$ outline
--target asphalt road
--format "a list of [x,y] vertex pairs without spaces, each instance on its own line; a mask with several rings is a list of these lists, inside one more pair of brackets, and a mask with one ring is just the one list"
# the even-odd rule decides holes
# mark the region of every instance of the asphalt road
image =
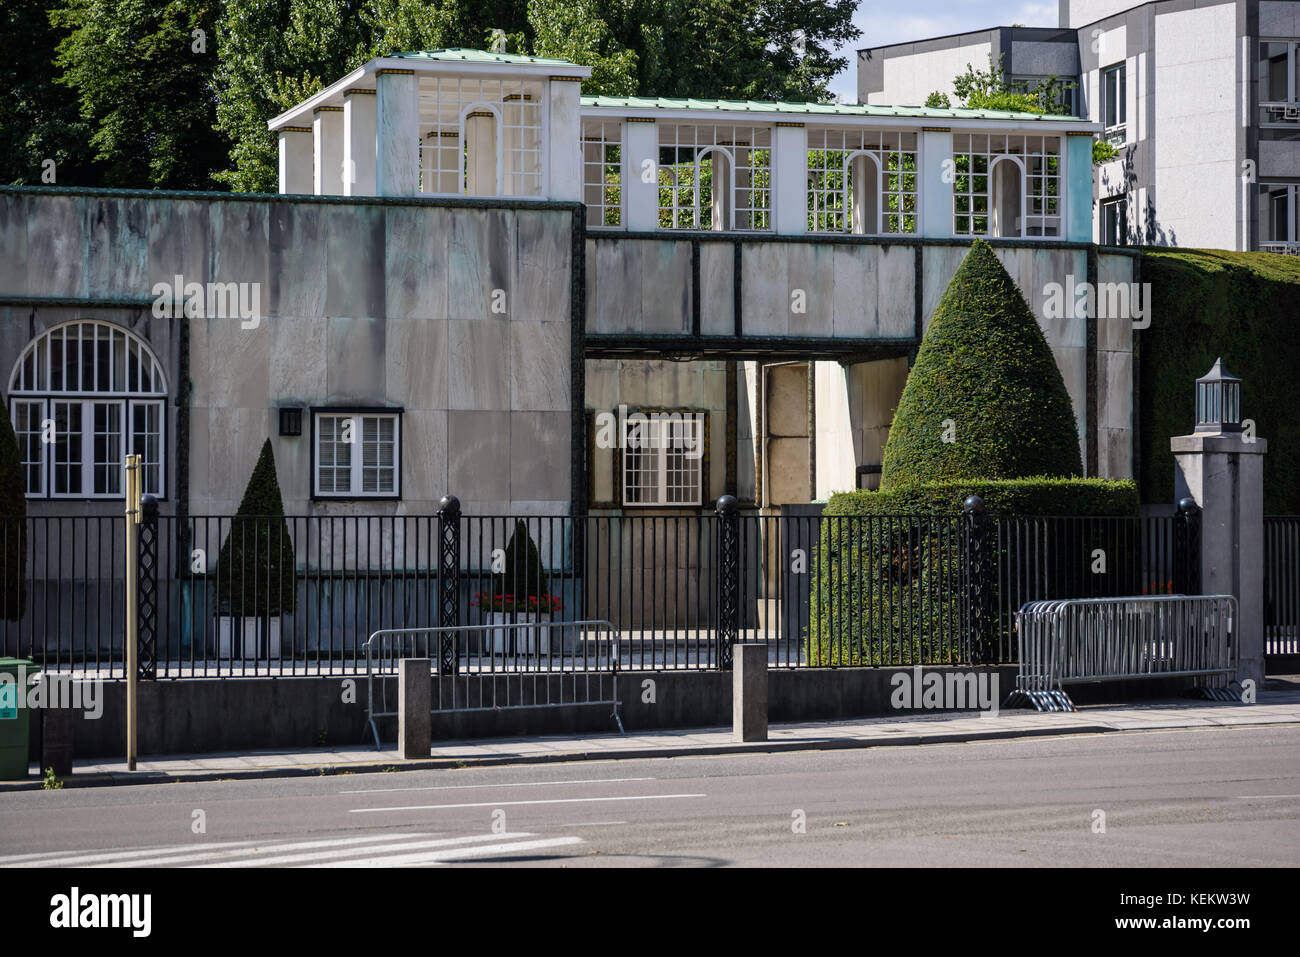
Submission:
[[448,866],[725,866],[1243,866],[1300,864],[1300,726],[1275,726],[1048,738],[876,749],[640,760],[8,793],[0,796],[0,866]]

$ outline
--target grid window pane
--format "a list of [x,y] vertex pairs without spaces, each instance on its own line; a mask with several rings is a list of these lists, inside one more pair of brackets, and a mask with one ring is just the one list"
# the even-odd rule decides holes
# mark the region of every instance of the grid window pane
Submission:
[[315,418],[317,466],[316,471],[316,494],[328,496],[389,496],[398,494],[399,420],[398,415],[340,414],[317,414]]
[[628,506],[699,506],[702,496],[704,417],[702,413],[638,413],[628,417],[623,439],[623,501]]

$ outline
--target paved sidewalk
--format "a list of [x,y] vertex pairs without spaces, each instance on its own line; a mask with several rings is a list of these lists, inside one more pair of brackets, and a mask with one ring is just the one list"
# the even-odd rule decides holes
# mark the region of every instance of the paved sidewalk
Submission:
[[[135,772],[128,772],[123,761],[78,761],[65,787],[217,780],[568,761],[681,756],[707,754],[850,748],[961,742],[1045,735],[1122,732],[1163,729],[1300,723],[1300,690],[1262,690],[1258,704],[1165,700],[1136,705],[1086,707],[1077,712],[1043,714],[1025,710],[1002,711],[995,715],[956,712],[773,725],[767,742],[735,743],[728,728],[603,734],[436,742],[430,759],[400,761],[391,745],[379,752],[368,746],[173,756],[141,759]],[[0,791],[39,789],[42,785],[38,776],[25,781],[0,782]]]

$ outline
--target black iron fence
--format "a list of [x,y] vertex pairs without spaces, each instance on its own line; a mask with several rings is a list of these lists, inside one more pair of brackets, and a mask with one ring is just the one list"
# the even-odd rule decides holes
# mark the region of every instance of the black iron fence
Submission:
[[[755,514],[725,496],[714,513],[559,516],[464,516],[450,497],[438,514],[425,516],[299,516],[271,520],[225,516],[155,517],[141,533],[141,673],[152,678],[354,674],[364,670],[366,639],[380,629],[475,626],[459,646],[466,654],[511,656],[511,622],[609,620],[617,627],[621,669],[726,669],[735,641],[764,642],[773,668],[1012,662],[1015,656],[1014,612],[1031,599],[1199,592],[1199,513],[1107,518],[997,516],[975,505],[958,514],[941,516],[824,516],[805,508],[798,514]],[[6,587],[0,603],[0,654],[33,657],[43,668],[84,668],[114,679],[123,676],[125,534],[120,517],[34,517],[0,524],[0,569]],[[584,656],[582,629],[545,628],[550,659]]]
[[1288,655],[1300,655],[1300,516],[1265,516],[1264,523],[1264,604],[1265,656]]

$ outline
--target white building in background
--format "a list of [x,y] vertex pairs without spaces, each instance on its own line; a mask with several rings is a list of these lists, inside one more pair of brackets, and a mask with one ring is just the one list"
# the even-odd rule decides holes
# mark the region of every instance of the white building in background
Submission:
[[932,90],[952,93],[952,80],[970,65],[981,68],[1000,57],[1008,76],[1031,87],[1051,74],[1077,84],[1072,104],[1077,114],[1103,126],[1106,138],[1121,149],[1118,158],[1099,167],[1094,188],[1094,241],[1105,244],[1146,244],[1300,253],[1300,1],[1278,0],[1061,0],[1058,28],[1003,27],[858,51],[858,90],[861,103],[922,103]]

